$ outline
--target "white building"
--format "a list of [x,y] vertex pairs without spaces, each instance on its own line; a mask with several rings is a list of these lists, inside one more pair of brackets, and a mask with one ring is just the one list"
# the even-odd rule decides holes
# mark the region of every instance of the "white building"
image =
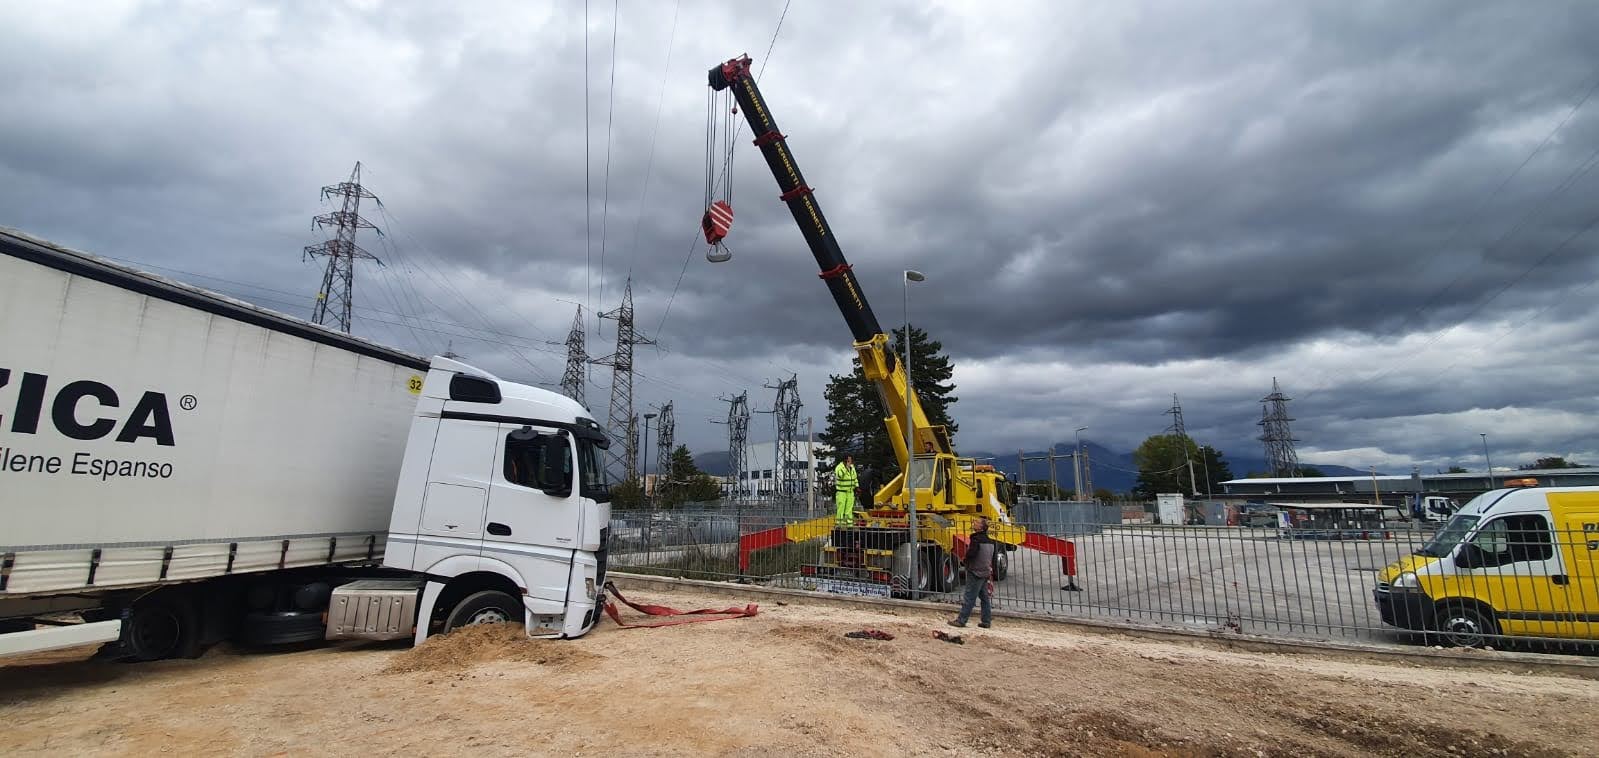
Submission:
[[[773,497],[781,480],[776,467],[777,442],[773,441],[748,443],[744,471],[736,472],[737,484],[747,497],[760,498]],[[800,489],[791,495],[798,497],[805,496],[804,483],[808,480],[819,493],[823,491],[819,475],[831,451],[828,447],[819,443],[810,443],[804,440],[798,440],[793,443],[790,464],[797,475],[796,480]],[[734,477],[731,473],[727,482],[731,483]]]

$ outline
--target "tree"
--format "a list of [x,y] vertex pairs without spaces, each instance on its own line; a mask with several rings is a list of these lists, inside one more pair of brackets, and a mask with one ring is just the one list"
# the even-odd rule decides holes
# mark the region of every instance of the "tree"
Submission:
[[[852,372],[848,375],[831,375],[824,396],[828,406],[826,429],[818,435],[818,440],[835,452],[829,467],[847,455],[853,455],[857,468],[863,472],[863,482],[873,489],[897,473],[897,464],[883,419],[886,413],[879,400],[875,386],[865,378],[858,357],[852,361]],[[946,426],[952,439],[959,427],[949,417],[949,407],[958,401],[952,380],[953,367],[940,342],[930,338],[924,330],[911,326],[912,385],[931,424]],[[904,328],[893,330],[890,343],[897,360],[904,356]]]
[[1298,475],[1302,477],[1321,477],[1325,475],[1317,466],[1303,465],[1298,470]]
[[1520,470],[1560,469],[1573,468],[1582,468],[1583,464],[1572,462],[1568,462],[1564,457],[1558,456],[1551,456],[1537,459],[1533,463],[1521,465]]
[[1187,495],[1212,493],[1220,489],[1220,483],[1235,478],[1223,453],[1210,445],[1200,446],[1191,439],[1172,434],[1162,434],[1148,437],[1134,453],[1134,459],[1139,468],[1139,476],[1133,493],[1144,499],[1152,499],[1157,493],[1182,493]]
[[660,482],[655,489],[655,504],[662,508],[671,508],[686,502],[701,502],[718,499],[721,495],[720,486],[715,477],[706,474],[697,467],[686,445],[679,445],[671,452],[671,477]]
[[1103,502],[1111,502],[1119,499],[1117,494],[1105,488],[1096,488],[1093,494],[1094,499]]
[[1446,471],[1438,472],[1441,473],[1454,474],[1469,473],[1466,468],[1456,465],[1452,465]]
[[611,504],[613,508],[622,510],[639,508],[643,506],[645,500],[643,487],[637,479],[620,481],[610,486]]
[[1208,478],[1207,486],[1202,490],[1207,494],[1222,491],[1221,483],[1235,478],[1230,466],[1222,452],[1209,445],[1202,445],[1200,449],[1200,460],[1196,462],[1195,475]]
[[[1191,439],[1174,434],[1152,435],[1139,445],[1133,456],[1139,472],[1134,492],[1144,499],[1152,499],[1159,493],[1191,493],[1194,489],[1192,476],[1197,476],[1201,467],[1199,448]],[[1192,475],[1184,461],[1191,461],[1195,470]]]

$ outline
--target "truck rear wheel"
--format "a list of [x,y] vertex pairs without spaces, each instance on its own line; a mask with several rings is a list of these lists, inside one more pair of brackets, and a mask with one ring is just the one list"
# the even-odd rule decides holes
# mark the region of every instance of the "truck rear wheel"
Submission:
[[444,629],[446,633],[460,627],[472,625],[494,623],[513,623],[525,620],[525,612],[521,601],[507,593],[495,590],[486,590],[469,595],[456,605],[447,618]]
[[124,655],[129,660],[145,662],[177,657],[192,657],[198,653],[197,632],[197,620],[192,605],[185,595],[168,592],[147,596],[135,602],[124,622],[122,641]]

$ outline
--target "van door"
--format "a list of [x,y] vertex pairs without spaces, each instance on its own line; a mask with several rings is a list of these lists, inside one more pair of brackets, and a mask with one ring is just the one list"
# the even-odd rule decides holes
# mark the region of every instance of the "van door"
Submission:
[[1565,590],[1553,578],[1562,573],[1562,558],[1555,548],[1555,540],[1548,518],[1541,513],[1508,514],[1483,522],[1465,547],[1475,548],[1480,563],[1466,567],[1457,567],[1468,595],[1491,606],[1496,614],[1501,632],[1507,635],[1555,637],[1566,631],[1562,627],[1567,604]]
[[497,458],[500,462],[493,474],[486,519],[485,553],[515,565],[526,582],[529,597],[561,603],[565,603],[574,549],[579,547],[581,509],[576,484],[572,435],[566,430],[502,423],[497,432]]
[[1599,492],[1552,492],[1547,495],[1555,521],[1559,546],[1564,560],[1564,574],[1555,578],[1557,582],[1563,581],[1569,612],[1569,636],[1585,639],[1599,639]]

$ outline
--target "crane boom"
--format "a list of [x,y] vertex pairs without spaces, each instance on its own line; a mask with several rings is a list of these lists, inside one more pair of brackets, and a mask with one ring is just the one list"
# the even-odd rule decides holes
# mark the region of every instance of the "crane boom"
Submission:
[[[931,425],[917,397],[911,394],[910,407],[906,407],[907,374],[889,346],[888,338],[874,314],[821,209],[796,162],[765,101],[750,70],[751,60],[745,55],[709,69],[709,86],[718,92],[730,88],[755,136],[753,142],[761,151],[778,184],[782,201],[787,205],[820,269],[819,277],[826,283],[849,328],[866,378],[874,384],[887,415],[885,419],[901,471],[905,471],[912,456],[905,448],[905,423],[911,422],[918,448],[930,441],[940,454],[954,455],[946,427]],[[884,490],[899,488],[898,479]]]
[[883,332],[835,238],[825,216],[816,201],[765,102],[750,71],[750,59],[744,55],[709,70],[709,85],[718,92],[731,86],[738,104],[755,135],[754,144],[759,147],[780,188],[780,197],[789,208],[821,271],[820,276],[827,284],[856,341],[865,342]]
[[[920,591],[950,591],[960,577],[955,558],[962,555],[977,516],[993,520],[988,535],[1002,545],[994,578],[1005,578],[1008,551],[1026,547],[1059,558],[1067,583],[1062,590],[1075,590],[1076,548],[1070,541],[1027,530],[1011,521],[1012,490],[1006,476],[989,465],[956,457],[946,427],[931,425],[918,399],[912,394],[903,362],[897,360],[830,228],[752,76],[749,57],[743,56],[709,69],[709,86],[716,91],[731,90],[781,191],[780,197],[789,207],[851,332],[865,378],[872,383],[887,414],[884,420],[901,472],[875,492],[872,509],[853,524],[840,524],[835,517],[823,517],[744,534],[739,537],[740,572],[748,570],[752,552],[791,542],[826,539],[820,563],[801,566],[800,576],[820,582],[845,582],[852,594],[873,594],[861,588],[877,587],[887,596],[899,588],[916,597]],[[715,244],[726,228],[707,230],[707,241]],[[912,429],[916,440],[909,450],[906,445],[906,425]],[[935,450],[929,453],[921,449],[930,442]]]

